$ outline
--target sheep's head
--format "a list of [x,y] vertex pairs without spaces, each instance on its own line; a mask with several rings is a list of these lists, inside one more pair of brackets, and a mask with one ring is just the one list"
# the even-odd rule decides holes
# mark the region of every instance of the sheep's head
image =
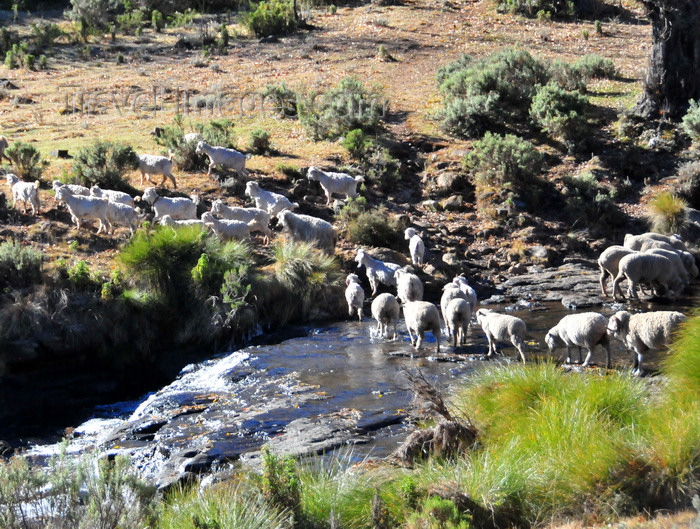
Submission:
[[630,314],[628,311],[619,311],[609,318],[608,325],[607,327],[608,331],[617,336],[625,333],[629,326]]
[[254,196],[252,195],[259,190],[259,186],[258,186],[257,182],[252,181],[248,181],[246,185],[245,191],[245,195],[250,197]]
[[358,264],[358,268],[362,266],[366,256],[364,250],[360,249],[357,253],[355,260]]
[[318,180],[319,178],[319,173],[320,173],[319,169],[314,166],[309,167],[309,168],[307,172],[307,178],[310,180]]
[[557,333],[555,328],[551,328],[545,337],[545,341],[548,347],[550,352],[559,346],[563,345],[559,336]]
[[206,224],[213,224],[215,219],[214,219],[213,215],[209,212],[204,212],[201,216],[201,220]]
[[276,216],[279,222],[282,226],[286,226],[286,220],[287,218],[291,213],[292,212],[286,209],[281,211],[276,215]]
[[12,173],[8,173],[6,176],[6,180],[8,185],[12,186],[13,185],[19,181],[19,179],[16,175]]
[[52,183],[52,188],[54,191],[55,192],[62,187],[66,185],[64,184],[58,180],[54,180]]
[[408,228],[406,228],[405,233],[404,231],[406,241],[407,240],[409,240],[415,235],[417,235],[417,233],[415,229],[411,227]]
[[150,187],[145,189],[143,194],[142,196],[142,200],[152,204],[158,197],[155,187]]
[[197,154],[201,154],[208,145],[203,141],[199,141],[196,147],[195,151]]
[[481,325],[483,320],[488,317],[488,316],[492,311],[489,309],[478,309],[475,315],[478,323]]
[[215,214],[219,214],[220,213],[223,206],[223,201],[220,199],[216,199],[212,204],[211,208],[211,212]]
[[161,225],[168,226],[174,225],[174,221],[170,215],[164,215],[159,221]]
[[63,200],[66,195],[70,194],[70,193],[69,189],[65,186],[63,186],[58,189],[55,193],[55,198],[58,200]]
[[90,191],[91,195],[99,197],[103,196],[102,195],[102,189],[96,184],[90,188]]
[[348,286],[352,283],[358,283],[359,285],[359,277],[355,274],[349,274],[346,278],[346,285],[348,285]]

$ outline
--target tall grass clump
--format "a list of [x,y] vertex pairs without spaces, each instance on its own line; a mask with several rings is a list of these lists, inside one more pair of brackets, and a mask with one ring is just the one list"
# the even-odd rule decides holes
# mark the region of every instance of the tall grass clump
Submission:
[[125,172],[138,168],[138,157],[131,146],[115,142],[98,140],[89,146],[79,149],[75,156],[73,167],[73,181],[82,185],[89,187],[96,184],[104,189],[113,189],[133,193],[135,192],[124,178]]
[[646,216],[652,230],[656,232],[668,234],[679,233],[683,227],[687,219],[687,202],[670,191],[662,191],[656,195],[648,202],[646,210]]
[[12,143],[5,151],[5,155],[11,160],[11,164],[22,180],[29,181],[33,181],[41,178],[44,170],[48,165],[47,161],[41,159],[41,155],[35,147],[25,142],[18,141]]
[[0,244],[0,291],[8,287],[15,288],[24,288],[35,284],[41,281],[42,267],[42,258],[41,254],[16,242],[4,242]]

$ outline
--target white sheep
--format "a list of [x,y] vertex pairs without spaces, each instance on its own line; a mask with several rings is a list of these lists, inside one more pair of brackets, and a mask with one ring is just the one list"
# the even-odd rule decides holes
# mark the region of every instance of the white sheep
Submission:
[[419,301],[423,301],[424,288],[423,284],[418,276],[409,271],[408,267],[397,269],[394,275],[397,285],[397,299],[402,302]]
[[457,275],[453,280],[452,284],[456,285],[465,295],[470,304],[472,313],[475,312],[478,302],[477,294],[473,287],[470,286],[466,277],[462,275]]
[[155,187],[150,187],[145,189],[141,199],[150,204],[155,213],[153,221],[157,221],[165,215],[169,215],[175,220],[197,219],[197,204],[200,200],[196,195],[192,195],[189,199],[182,197],[162,197],[158,195]]
[[311,243],[326,253],[331,255],[334,253],[337,236],[336,232],[331,223],[319,218],[307,215],[300,214],[296,214],[289,210],[283,210],[277,214],[277,218],[280,224],[293,240]]
[[658,311],[645,313],[633,314],[627,311],[619,311],[609,318],[608,329],[616,338],[622,341],[634,354],[634,359],[633,363],[634,373],[638,375],[642,373],[643,356],[649,351],[658,351],[668,347],[679,324],[688,319],[684,314],[674,311]]
[[6,176],[6,182],[11,187],[13,198],[13,202],[12,207],[15,208],[18,201],[21,201],[23,206],[23,213],[26,213],[27,202],[30,206],[32,211],[32,215],[36,215],[40,210],[40,203],[39,190],[40,183],[39,179],[34,182],[26,182],[20,181],[18,177],[12,173],[8,173]]
[[345,173],[333,172],[325,172],[313,166],[308,168],[307,178],[312,181],[318,181],[323,189],[327,197],[327,205],[331,205],[333,193],[344,195],[348,198],[353,198],[357,197],[357,192],[356,188],[358,183],[364,182],[364,176],[353,177]]
[[197,143],[204,140],[204,138],[202,134],[198,132],[191,132],[183,135],[183,141],[187,143]]
[[238,174],[242,175],[246,174],[245,166],[246,160],[246,156],[238,151],[220,146],[212,146],[203,141],[199,141],[196,148],[196,154],[204,153],[209,157],[210,161],[209,167],[207,175],[210,175],[212,171],[218,164],[234,170]]
[[462,298],[454,298],[448,304],[446,310],[445,322],[448,332],[448,336],[452,336],[453,340],[453,348],[458,344],[462,345],[466,343],[466,336],[471,318],[472,312],[470,303],[466,300]]
[[121,191],[102,189],[96,184],[90,188],[90,195],[95,197],[107,199],[110,202],[115,202],[125,204],[135,208],[134,198],[127,193]]
[[262,189],[257,182],[249,181],[246,185],[245,194],[254,200],[256,207],[268,212],[271,216],[275,216],[280,212],[284,210],[291,210],[299,207],[298,203],[293,203],[286,197],[280,194]]
[[237,220],[243,222],[249,223],[253,220],[255,227],[250,231],[257,231],[262,232],[265,238],[266,243],[273,232],[269,227],[270,215],[267,211],[257,208],[252,208],[234,207],[226,205],[221,199],[217,199],[212,203],[211,212],[219,218],[230,220]]
[[65,203],[78,230],[82,219],[96,219],[100,222],[97,231],[98,235],[102,231],[109,233],[111,227],[107,217],[107,208],[109,203],[107,199],[93,196],[73,195],[67,187],[61,187],[56,193],[56,198]]
[[201,219],[206,225],[212,228],[212,229],[219,239],[226,241],[231,240],[242,240],[250,238],[251,228],[251,223],[247,223],[233,220],[217,219],[209,212],[202,213]]
[[12,164],[12,160],[5,154],[5,150],[9,147],[9,143],[6,137],[4,136],[0,136],[0,161],[3,157],[6,159]]
[[625,256],[636,252],[635,251],[620,245],[614,245],[605,249],[598,258],[598,265],[601,273],[599,279],[602,293],[604,297],[608,296],[606,289],[607,278],[610,277],[613,279],[618,275],[620,259]]
[[206,225],[203,220],[197,219],[191,219],[177,220],[173,219],[170,215],[164,215],[159,219],[159,223],[164,226],[176,227],[183,226],[197,226],[201,228],[206,228]]
[[[588,366],[595,346],[599,344],[606,350],[606,368],[611,368],[611,358],[610,341],[607,331],[608,319],[601,314],[592,312],[573,314],[564,317],[546,333],[545,339],[551,354],[559,347],[566,347],[567,353],[566,363],[571,363],[571,355],[570,351],[573,346],[577,347],[579,355],[579,361],[584,367]],[[586,347],[587,355],[584,362],[581,347]]]
[[686,251],[681,251],[680,254],[681,259],[690,277],[690,281],[694,281],[700,273],[697,266],[695,258],[690,252]]
[[110,233],[112,226],[117,225],[129,227],[132,237],[139,220],[139,214],[135,208],[123,203],[107,201],[106,217],[109,224],[108,227],[108,233]]
[[496,341],[509,341],[518,351],[523,362],[526,362],[524,351],[524,338],[527,331],[525,322],[521,319],[511,315],[501,314],[489,309],[481,308],[476,313],[476,318],[486,335],[488,342],[489,352],[487,356],[490,357],[496,354]]
[[365,296],[364,291],[360,283],[359,278],[356,274],[349,274],[346,278],[346,283],[345,298],[348,304],[348,309],[350,317],[358,316],[360,322],[362,319],[362,309]]
[[678,275],[673,264],[667,257],[659,255],[642,253],[636,253],[621,257],[618,274],[613,283],[613,296],[618,300],[618,294],[622,295],[619,286],[621,280],[628,279],[628,294],[630,298],[639,299],[636,290],[639,283],[648,283],[660,286],[669,291],[673,297],[683,288],[684,284]]
[[375,298],[371,305],[371,312],[373,317],[377,322],[377,326],[376,330],[379,337],[386,337],[388,332],[388,326],[392,323],[394,328],[393,339],[397,337],[397,325],[400,315],[400,306],[398,301],[392,294],[386,293],[382,293]]
[[55,193],[59,188],[64,187],[68,188],[72,194],[77,195],[90,196],[90,189],[84,186],[77,184],[65,184],[58,180],[54,180],[52,183],[52,188]]
[[372,291],[372,296],[376,295],[379,283],[392,287],[396,286],[395,272],[400,268],[400,265],[393,263],[386,263],[372,257],[361,248],[357,253],[355,259],[359,267],[365,266],[366,272]]
[[642,249],[642,245],[647,241],[661,241],[670,245],[674,248],[681,251],[687,251],[687,247],[678,235],[673,235],[671,236],[650,232],[639,234],[640,235],[625,234],[623,245],[630,249],[638,251]]
[[162,180],[159,186],[163,186],[167,178],[172,182],[174,190],[178,187],[172,172],[172,164],[173,152],[167,157],[159,155],[145,154],[141,154],[137,155],[138,161],[138,168],[141,174],[141,178],[140,182],[142,186],[144,182],[144,177],[149,183],[153,183],[150,176],[157,175],[162,175]]
[[690,275],[683,261],[679,252],[674,249],[653,248],[642,251],[643,253],[661,255],[667,258],[672,262],[678,276],[685,285],[690,282]]
[[442,316],[446,324],[445,329],[446,333],[449,334],[449,329],[447,325],[448,316],[447,312],[447,308],[450,302],[454,299],[459,298],[463,299],[469,303],[471,309],[471,303],[467,294],[462,291],[455,283],[447,283],[443,288],[443,292],[441,296],[440,305]]
[[441,322],[438,309],[434,304],[426,301],[415,301],[402,304],[406,324],[411,342],[415,349],[419,350],[424,339],[426,331],[430,331],[434,335],[436,342],[436,353],[440,353]]
[[422,266],[424,262],[424,258],[425,246],[423,240],[415,229],[409,226],[404,233],[405,239],[409,241],[409,247],[412,263],[416,266]]

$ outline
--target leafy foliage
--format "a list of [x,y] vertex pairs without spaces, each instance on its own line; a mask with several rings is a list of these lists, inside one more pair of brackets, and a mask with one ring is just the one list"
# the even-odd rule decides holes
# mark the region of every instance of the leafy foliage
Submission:
[[292,117],[296,116],[298,112],[297,105],[297,94],[287,86],[284,81],[280,85],[272,84],[267,84],[262,94],[265,101],[269,101],[275,110],[278,117]]
[[249,142],[248,149],[251,153],[263,155],[264,154],[269,153],[271,148],[270,143],[270,133],[263,129],[257,129],[252,132]]
[[291,33],[297,29],[297,21],[293,9],[293,5],[291,1],[287,0],[264,0],[254,6],[253,10],[249,12],[243,21],[244,25],[257,37],[262,37],[274,35],[283,35]]
[[68,14],[71,20],[78,22],[88,31],[98,29],[102,30],[106,28],[110,22],[115,22],[117,15],[121,9],[123,3],[119,0],[71,0],[71,8]]
[[138,166],[138,159],[132,147],[124,144],[99,140],[89,146],[81,149],[76,153],[73,168],[74,180],[82,185],[89,187],[95,184],[106,189],[122,190],[127,192],[131,190],[130,186],[123,178],[124,173],[129,170],[135,170]]
[[681,126],[683,130],[695,144],[700,140],[700,101],[690,100],[688,110],[684,117],[683,117]]
[[6,287],[17,288],[21,288],[30,286],[39,282],[41,278],[42,264],[42,256],[35,251],[16,242],[2,242],[0,245],[0,290],[4,290]]
[[519,13],[531,18],[542,18],[544,13],[557,18],[568,19],[576,16],[576,5],[574,1],[570,0],[499,0],[498,6],[501,10],[512,13]]
[[33,145],[19,141],[15,141],[5,151],[5,155],[10,159],[12,164],[20,177],[26,181],[31,181],[40,179],[46,166],[48,165],[48,161],[42,161],[41,156],[37,149]]
[[369,210],[366,209],[364,200],[357,199],[348,202],[341,212],[339,218],[344,224],[345,237],[351,242],[358,245],[393,248],[398,249],[403,246],[402,230],[396,218],[388,214],[384,207],[380,207]]
[[533,119],[544,131],[549,132],[552,136],[561,138],[568,142],[572,142],[584,136],[586,132],[586,112],[588,105],[588,99],[577,91],[567,91],[551,83],[540,88],[532,99],[530,114]]

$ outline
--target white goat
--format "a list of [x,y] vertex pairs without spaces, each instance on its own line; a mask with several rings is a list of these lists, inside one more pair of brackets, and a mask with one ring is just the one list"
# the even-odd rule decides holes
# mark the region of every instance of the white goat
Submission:
[[353,177],[345,173],[333,172],[325,172],[313,166],[308,168],[307,178],[312,181],[318,181],[323,189],[327,197],[327,205],[331,205],[333,193],[344,195],[349,198],[353,198],[357,197],[357,192],[356,188],[358,183],[364,182],[364,176]]
[[104,230],[108,234],[111,228],[107,215],[107,208],[109,203],[107,199],[93,196],[73,195],[67,187],[61,187],[56,193],[56,198],[65,203],[78,230],[82,219],[97,219],[99,223],[97,234]]
[[283,210],[277,214],[277,218],[280,224],[290,236],[292,240],[308,242],[313,244],[320,249],[330,255],[334,254],[337,235],[331,223],[322,219],[308,215],[296,214],[289,210]]
[[65,184],[58,180],[54,180],[52,183],[52,188],[55,193],[59,188],[64,187],[68,188],[72,194],[77,195],[90,196],[90,189],[84,186],[77,184]]
[[34,182],[26,182],[20,181],[18,177],[12,173],[7,173],[6,178],[7,184],[11,187],[13,198],[13,202],[12,207],[15,208],[18,201],[21,201],[23,206],[23,213],[26,213],[27,202],[30,206],[32,211],[32,215],[36,215],[40,210],[40,204],[39,191],[40,182],[38,179]]
[[396,298],[392,294],[386,293],[382,293],[375,298],[371,305],[371,312],[373,317],[377,322],[377,326],[376,330],[379,337],[386,337],[388,332],[388,325],[393,324],[394,330],[393,339],[397,338],[397,325],[400,314],[400,306]]
[[452,336],[453,340],[453,348],[458,344],[463,345],[466,341],[466,336],[471,318],[472,312],[470,303],[466,300],[461,298],[454,298],[448,303],[446,311],[445,322],[448,332],[448,336]]
[[360,283],[359,278],[356,274],[349,274],[346,278],[346,283],[345,298],[348,304],[348,309],[350,317],[358,316],[360,322],[362,319],[362,309],[365,297],[363,288]]
[[183,135],[183,138],[184,142],[189,143],[197,143],[204,140],[203,136],[201,133],[197,132],[191,132]]
[[409,241],[409,249],[412,261],[413,264],[417,266],[423,266],[425,247],[423,240],[415,229],[410,227],[404,231],[405,239]]
[[250,231],[257,231],[262,232],[265,238],[266,243],[273,232],[269,227],[270,215],[267,211],[257,208],[252,208],[234,207],[226,205],[222,200],[218,199],[212,203],[211,212],[220,218],[230,220],[235,220],[247,223],[254,222],[255,227]]
[[489,350],[488,358],[496,354],[496,341],[509,341],[518,351],[523,362],[526,362],[524,351],[524,337],[527,331],[525,322],[521,319],[511,315],[501,314],[489,309],[481,308],[476,313],[476,317],[477,321],[481,326],[487,337]]
[[358,264],[358,268],[365,265],[366,272],[372,291],[372,296],[376,295],[379,282],[393,288],[397,285],[395,276],[395,272],[400,268],[400,265],[393,263],[386,263],[372,257],[361,248],[357,253],[355,260]]
[[634,354],[634,359],[633,363],[634,373],[638,375],[642,373],[643,356],[649,351],[660,351],[669,345],[678,326],[688,318],[683,314],[675,311],[658,311],[646,313],[632,314],[627,311],[619,311],[609,318],[608,329],[614,336],[622,341]]
[[418,276],[412,273],[407,269],[408,267],[397,269],[394,275],[397,283],[397,299],[402,302],[419,301],[423,300],[424,289],[423,284]]
[[125,204],[134,207],[135,205],[134,199],[127,193],[121,191],[102,189],[97,185],[93,185],[90,189],[90,195],[108,200],[109,202],[113,202]]
[[419,350],[424,339],[426,331],[430,331],[434,335],[436,342],[436,353],[440,353],[441,323],[438,309],[434,304],[426,301],[415,301],[402,304],[406,324],[411,342],[415,349]]
[[197,219],[197,204],[200,200],[196,195],[192,195],[191,198],[177,197],[162,197],[158,195],[155,187],[146,188],[141,199],[151,205],[155,213],[153,221],[156,221],[165,215],[169,215],[175,220]]
[[262,189],[257,182],[249,181],[246,185],[245,194],[254,200],[256,207],[268,212],[271,216],[275,216],[280,212],[284,210],[291,210],[299,207],[298,203],[293,203],[286,197],[280,194]]
[[159,219],[159,223],[164,226],[176,227],[183,226],[197,226],[201,228],[206,228],[206,225],[203,220],[197,219],[191,219],[177,220],[173,219],[170,215],[164,215]]
[[132,236],[139,220],[139,214],[136,209],[126,204],[107,201],[106,217],[109,224],[108,229],[109,234],[113,225],[121,225],[129,228]]
[[202,214],[201,219],[206,225],[210,226],[219,239],[226,241],[231,240],[242,240],[250,238],[251,226],[252,223],[248,223],[232,220],[222,220],[216,219],[209,211]]
[[[551,354],[559,347],[565,346],[567,351],[566,363],[571,363],[571,347],[577,347],[579,355],[579,361],[584,367],[589,365],[593,350],[598,343],[605,348],[607,354],[606,361],[607,368],[611,368],[611,361],[610,340],[607,332],[608,320],[603,314],[591,312],[572,314],[564,317],[553,327],[549,330],[544,339]],[[584,362],[581,347],[586,347],[587,355]]]
[[157,175],[162,175],[162,180],[159,186],[163,186],[167,178],[172,182],[174,190],[178,187],[172,172],[172,163],[173,153],[167,157],[159,155],[145,154],[138,155],[138,168],[141,174],[141,178],[140,182],[143,186],[144,177],[149,183],[153,183],[150,176]]
[[207,175],[210,175],[212,171],[218,164],[228,168],[233,169],[237,174],[244,175],[248,172],[245,170],[246,156],[238,151],[220,146],[212,146],[203,141],[199,141],[196,148],[196,154],[204,153],[209,157],[210,161],[209,167]]

